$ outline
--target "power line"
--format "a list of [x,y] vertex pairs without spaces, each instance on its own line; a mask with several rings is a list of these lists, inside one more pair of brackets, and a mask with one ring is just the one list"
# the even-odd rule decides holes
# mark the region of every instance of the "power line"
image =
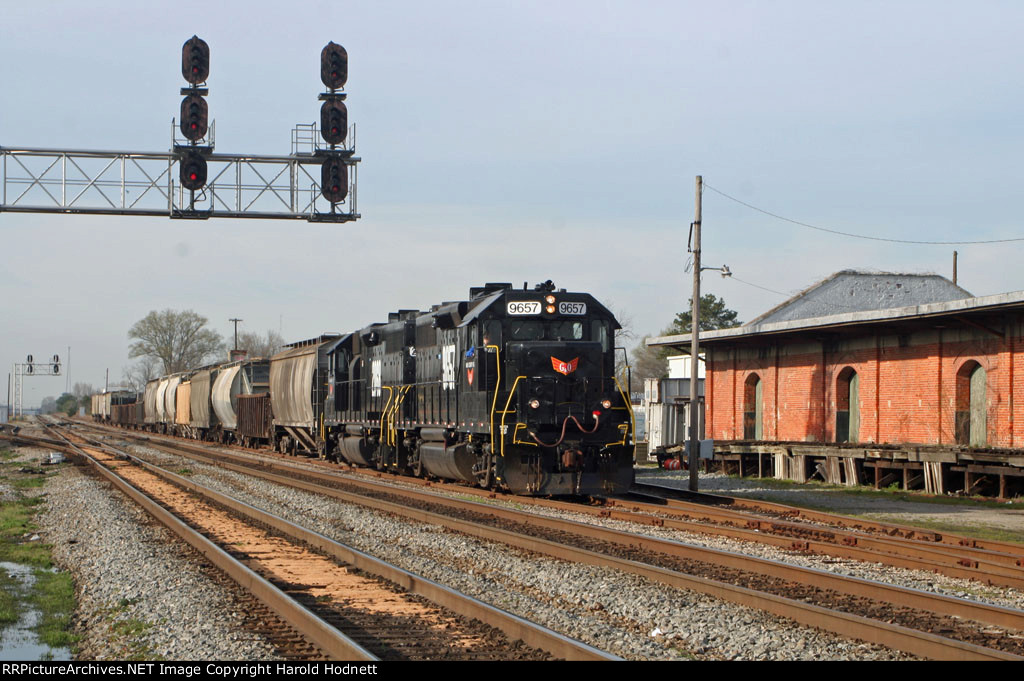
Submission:
[[755,284],[754,283],[745,281],[735,276],[735,274],[731,274],[729,278],[744,284],[769,292],[788,297],[792,294],[782,292]]
[[925,245],[973,245],[1018,242],[1024,241],[1024,237],[1004,239],[968,241],[931,241],[896,239],[879,237],[857,234],[835,230],[813,225],[782,216],[752,205],[725,193],[705,183],[704,187],[708,188],[726,198],[750,209],[780,220],[815,230],[838,235],[862,239],[894,243]]

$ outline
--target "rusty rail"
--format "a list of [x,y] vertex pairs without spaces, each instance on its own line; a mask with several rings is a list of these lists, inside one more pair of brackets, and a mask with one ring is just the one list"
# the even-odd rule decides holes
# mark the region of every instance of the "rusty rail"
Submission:
[[[689,589],[793,619],[798,622],[922,656],[943,659],[1023,659],[1016,655],[846,613],[839,612],[774,595],[544,540],[397,504],[342,491],[322,485],[223,461],[234,456],[204,452],[199,457],[223,467],[278,483],[419,521],[438,525],[483,539],[500,542],[565,560],[615,568],[677,587]],[[427,493],[387,486],[386,490],[453,508],[470,508],[476,512],[505,517],[600,538],[605,541],[723,565],[734,568],[801,582],[851,595],[863,596],[879,602],[895,603],[944,615],[952,615],[1015,629],[1024,629],[1024,612],[971,602],[764,560],[742,555],[694,547],[679,543],[572,522],[540,517],[478,503],[451,499]],[[344,483],[380,489],[383,485],[346,479]],[[182,455],[181,447],[149,444],[154,447]],[[298,469],[300,475],[331,477],[305,469]],[[261,465],[282,469],[295,467],[268,462]]]
[[160,478],[225,507],[250,520],[267,525],[289,538],[306,544],[340,561],[387,580],[438,605],[470,619],[475,619],[501,631],[512,640],[517,640],[561,659],[576,661],[613,661],[622,659],[507,612],[421,576],[390,564],[229,496],[208,488],[129,453],[116,450],[122,456]]

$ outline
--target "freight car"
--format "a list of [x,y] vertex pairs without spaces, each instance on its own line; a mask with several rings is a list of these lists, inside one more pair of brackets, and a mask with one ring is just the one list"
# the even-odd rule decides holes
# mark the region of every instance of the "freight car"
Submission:
[[[189,374],[191,392],[212,381],[210,403],[219,421],[219,440],[269,446],[286,453],[302,453],[403,474],[451,479],[521,494],[548,495],[625,493],[633,482],[633,416],[625,389],[614,373],[614,333],[620,327],[611,312],[589,294],[559,290],[549,281],[534,287],[493,284],[472,288],[466,300],[438,304],[428,311],[400,310],[386,320],[349,333],[324,335],[289,345],[266,364],[223,365]],[[181,383],[181,375],[151,382],[145,391],[145,424],[156,431],[176,417],[171,396]],[[207,437],[213,428],[191,401],[192,436]],[[252,380],[255,370],[269,367],[266,388]],[[247,389],[225,388],[247,375]]]

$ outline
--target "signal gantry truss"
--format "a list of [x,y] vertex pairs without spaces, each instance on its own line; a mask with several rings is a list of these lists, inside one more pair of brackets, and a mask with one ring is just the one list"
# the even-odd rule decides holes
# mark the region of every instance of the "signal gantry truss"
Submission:
[[[280,156],[240,155],[212,153],[205,157],[209,165],[207,186],[193,194],[178,182],[180,155],[174,151],[154,152],[67,150],[20,147],[0,147],[2,182],[0,186],[0,212],[158,216],[189,219],[224,218],[300,219],[315,222],[349,222],[359,218],[356,203],[356,164],[360,161],[351,150],[341,153],[350,175],[346,201],[335,205],[323,198],[319,184],[323,156],[313,144],[311,152]],[[303,137],[311,141],[312,125]]]

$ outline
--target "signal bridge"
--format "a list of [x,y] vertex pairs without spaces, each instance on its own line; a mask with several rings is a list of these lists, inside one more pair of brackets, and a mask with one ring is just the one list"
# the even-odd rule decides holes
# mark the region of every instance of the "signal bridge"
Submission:
[[232,218],[299,219],[315,222],[348,222],[358,219],[356,188],[358,158],[355,154],[355,126],[348,126],[343,87],[347,78],[347,54],[342,46],[330,42],[321,52],[321,79],[329,90],[318,97],[322,100],[320,124],[298,125],[292,132],[291,155],[215,154],[215,126],[208,123],[205,82],[209,72],[209,47],[194,35],[182,49],[182,75],[190,85],[182,89],[181,121],[173,128],[171,149],[166,152],[79,150],[0,146],[0,212],[160,216],[182,219]]

